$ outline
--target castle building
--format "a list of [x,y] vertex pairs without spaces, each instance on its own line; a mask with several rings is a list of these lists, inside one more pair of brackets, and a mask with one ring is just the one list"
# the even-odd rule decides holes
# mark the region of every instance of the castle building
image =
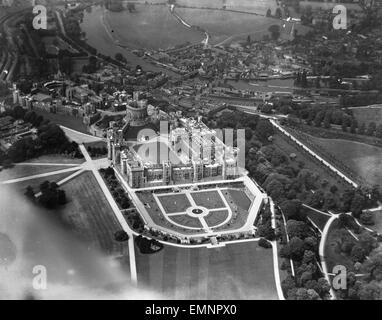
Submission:
[[126,115],[123,125],[111,122],[107,133],[108,155],[114,166],[122,175],[132,188],[138,188],[199,182],[203,181],[235,179],[243,174],[243,168],[239,168],[238,161],[239,149],[224,144],[216,131],[210,129],[199,119],[181,117],[179,113],[173,115],[160,123],[160,133],[153,120],[158,116],[158,112],[154,112],[150,117],[147,112],[148,105],[146,100],[137,100],[131,99],[126,106]]

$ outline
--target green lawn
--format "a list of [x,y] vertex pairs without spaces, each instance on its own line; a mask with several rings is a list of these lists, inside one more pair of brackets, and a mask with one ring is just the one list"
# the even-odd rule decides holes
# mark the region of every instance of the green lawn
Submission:
[[138,281],[139,286],[151,289],[169,299],[221,299],[225,300],[236,299],[278,299],[274,278],[273,267],[272,250],[259,247],[257,241],[238,244],[232,244],[224,247],[212,249],[202,248],[195,248],[189,249],[170,246],[165,246],[163,250],[155,254],[143,255],[136,250]]
[[382,123],[382,107],[380,108],[366,108],[362,107],[362,108],[351,109],[353,113],[353,114],[360,124],[365,123],[367,127],[370,122],[374,122],[378,124]]
[[192,192],[191,195],[193,199],[198,206],[204,207],[208,209],[213,209],[222,208],[226,207],[220,195],[217,191],[203,191],[201,192]]
[[240,190],[230,189],[228,189],[226,190],[234,202],[240,207],[244,210],[249,210],[250,207],[252,202],[251,201],[248,197],[244,191]]
[[333,155],[360,176],[366,180],[369,184],[381,184],[382,180],[382,148],[380,148],[356,142],[346,140],[334,139],[324,139],[315,137],[311,137],[312,140]]
[[78,165],[84,162],[84,158],[71,158],[56,154],[51,154],[53,155],[44,155],[34,159],[28,160],[25,162],[32,163],[50,163],[61,164],[59,163],[68,164],[78,164]]
[[106,198],[98,184],[95,178],[91,172],[86,172],[65,184],[61,187],[66,193],[69,202],[60,211],[66,223],[83,239],[93,246],[108,254],[122,255],[128,253],[127,243],[122,244],[114,240],[114,232],[121,230],[121,226],[115,217],[113,212]]
[[170,213],[185,212],[187,208],[189,208],[191,205],[186,195],[181,193],[182,194],[172,194],[168,195],[158,196],[158,198],[162,205],[166,213]]
[[39,192],[39,186],[45,181],[56,182],[56,183],[64,179],[75,172],[75,171],[71,172],[70,172],[53,175],[51,176],[28,180],[7,185],[8,186],[17,192],[21,194],[25,194],[23,193],[25,192],[27,187],[30,186],[34,189],[35,192]]
[[89,133],[85,124],[83,124],[82,119],[83,118],[78,118],[66,115],[59,114],[55,114],[38,110],[34,110],[37,114],[43,116],[45,120],[46,119],[50,120],[53,123],[64,126],[77,131],[84,133]]
[[64,166],[52,166],[48,165],[40,166],[35,166],[24,165],[20,166],[14,166],[13,168],[7,169],[3,169],[0,173],[0,181],[2,181],[19,178],[46,173],[65,169],[69,169],[72,167]]
[[178,215],[174,216],[171,216],[170,219],[174,221],[176,223],[186,226],[194,228],[202,228],[202,226],[198,218],[191,217],[187,215]]
[[210,212],[205,218],[206,221],[209,226],[212,227],[218,225],[222,223],[227,219],[228,215],[228,210],[218,210],[216,211]]

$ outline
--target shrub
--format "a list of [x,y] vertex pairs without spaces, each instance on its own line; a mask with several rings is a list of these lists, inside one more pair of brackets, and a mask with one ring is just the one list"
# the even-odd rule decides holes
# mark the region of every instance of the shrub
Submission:
[[267,249],[272,247],[271,243],[270,242],[263,238],[261,238],[258,243],[259,246],[264,248],[268,248]]

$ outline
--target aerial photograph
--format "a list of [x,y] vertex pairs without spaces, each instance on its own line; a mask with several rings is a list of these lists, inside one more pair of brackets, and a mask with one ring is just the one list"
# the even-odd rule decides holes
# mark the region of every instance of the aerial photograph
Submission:
[[142,316],[159,315],[164,319],[194,315],[238,315],[242,300],[382,300],[382,0],[0,0],[0,300],[132,300],[147,301],[140,311]]

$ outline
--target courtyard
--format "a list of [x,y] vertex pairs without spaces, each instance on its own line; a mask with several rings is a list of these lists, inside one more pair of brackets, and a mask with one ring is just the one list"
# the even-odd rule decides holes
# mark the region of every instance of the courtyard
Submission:
[[216,236],[217,234],[235,232],[253,232],[253,223],[249,222],[257,214],[262,202],[261,194],[253,194],[242,181],[237,183],[226,183],[195,187],[195,185],[186,186],[179,188],[155,188],[147,190],[141,190],[134,192],[142,206],[140,211],[149,227],[158,230],[168,233],[173,233],[178,236],[194,237],[209,236]]

